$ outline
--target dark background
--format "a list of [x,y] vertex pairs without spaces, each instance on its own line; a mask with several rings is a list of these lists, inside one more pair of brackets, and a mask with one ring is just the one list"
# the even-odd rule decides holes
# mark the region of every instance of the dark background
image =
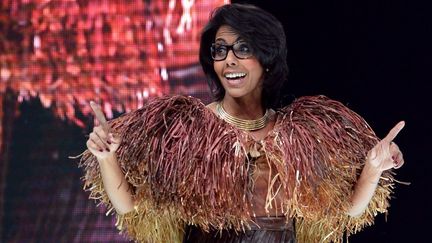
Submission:
[[[323,94],[342,102],[365,118],[374,129],[379,137],[384,137],[399,120],[406,120],[406,126],[395,140],[403,152],[406,164],[397,172],[396,179],[411,182],[411,186],[397,185],[388,216],[378,215],[374,225],[351,237],[349,243],[368,242],[428,242],[430,211],[431,202],[429,184],[431,134],[429,124],[431,87],[426,83],[432,81],[429,71],[432,62],[431,47],[432,39],[431,8],[418,1],[286,1],[267,0],[263,1],[232,1],[253,3],[273,13],[285,26],[288,46],[289,80],[283,91],[287,102],[293,98],[305,95]],[[102,242],[98,236],[103,233],[114,242],[122,241],[111,223],[102,223],[106,219],[100,206],[96,211],[94,203],[89,203],[85,194],[81,193],[80,171],[73,160],[66,159],[71,155],[78,155],[85,147],[85,137],[91,126],[83,129],[54,117],[53,112],[43,108],[36,98],[19,105],[20,116],[13,122],[13,136],[10,147],[11,161],[7,181],[5,209],[2,243],[21,233],[17,225],[27,224],[25,242],[81,242],[85,239],[95,242]],[[91,222],[101,222],[100,224],[84,225],[88,217],[96,217]],[[17,209],[23,208],[27,215],[12,214],[7,212],[21,212]],[[67,222],[85,222],[77,228]],[[33,197],[36,193],[46,198]],[[69,212],[63,212],[65,203]],[[52,211],[59,215],[51,216]]]
[[395,140],[404,154],[405,165],[397,171],[396,179],[411,182],[411,186],[397,185],[387,219],[382,215],[378,215],[374,225],[351,237],[349,242],[429,242],[431,194],[429,173],[432,169],[430,157],[431,145],[430,138],[432,134],[430,129],[432,78],[430,74],[432,62],[432,28],[431,7],[420,1],[285,1],[268,0],[264,1],[232,1],[253,3],[274,14],[284,25],[287,37],[290,76],[283,93],[289,97],[296,97],[304,95],[323,94],[342,102],[365,118],[381,139],[399,120],[406,120],[406,125]]

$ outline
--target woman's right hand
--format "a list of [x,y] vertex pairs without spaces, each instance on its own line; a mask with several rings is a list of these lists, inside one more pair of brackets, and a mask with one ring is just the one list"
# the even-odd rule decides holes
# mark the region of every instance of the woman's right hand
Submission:
[[90,102],[90,105],[100,126],[95,126],[92,131],[86,144],[89,150],[97,159],[99,163],[100,174],[102,178],[103,187],[107,194],[111,203],[117,212],[122,215],[131,211],[134,210],[134,200],[131,191],[131,185],[127,180],[117,160],[116,152],[119,147],[121,140],[119,136],[116,136],[107,122],[100,106],[93,102]]
[[114,156],[121,142],[121,139],[113,134],[109,125],[107,122],[105,117],[99,105],[98,105],[91,100],[90,105],[94,112],[95,116],[98,121],[100,125],[94,127],[92,132],[90,134],[86,144],[89,150],[98,160],[105,159],[109,157]]

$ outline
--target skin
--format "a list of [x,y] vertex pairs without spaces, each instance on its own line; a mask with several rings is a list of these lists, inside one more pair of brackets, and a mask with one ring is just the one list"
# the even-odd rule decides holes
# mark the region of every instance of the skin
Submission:
[[98,160],[102,176],[103,185],[114,207],[119,214],[124,214],[133,210],[134,208],[134,203],[130,189],[130,185],[126,180],[124,175],[117,161],[116,151],[119,147],[121,140],[120,138],[111,133],[111,129],[99,105],[91,101],[90,105],[100,125],[99,126],[95,126],[86,143],[88,149]]
[[[225,60],[214,62],[214,68],[226,92],[222,102],[225,110],[232,115],[244,119],[257,119],[265,113],[261,103],[263,68],[257,59],[253,57],[246,59],[237,59],[230,49]],[[87,142],[87,148],[98,159],[101,170],[104,187],[114,207],[120,215],[134,210],[134,202],[127,182],[117,162],[116,152],[121,141],[113,134],[99,106],[91,101],[91,106],[100,125],[94,128]],[[354,217],[361,215],[369,203],[375,191],[382,172],[394,168],[400,168],[404,163],[403,155],[399,148],[393,141],[406,123],[402,121],[394,126],[387,135],[369,151],[365,161],[365,165],[357,182],[351,200],[352,206],[346,213]],[[215,40],[230,45],[241,38],[229,26],[222,26],[217,32]],[[251,136],[258,140],[263,139],[273,128],[275,120],[274,116],[264,129],[250,132]],[[226,79],[224,75],[230,72],[239,72],[246,73],[246,77],[238,83],[233,83]],[[207,106],[210,110],[215,111],[216,103],[212,103]]]
[[367,155],[365,165],[355,187],[354,193],[351,199],[352,207],[347,211],[348,215],[355,217],[359,216],[363,213],[370,201],[374,193],[382,173],[387,170],[392,168],[399,169],[404,163],[403,155],[399,148],[393,141],[406,124],[403,120],[393,127],[384,139],[383,139],[370,150]]
[[[221,101],[224,108],[229,114],[242,119],[247,119],[251,120],[260,118],[264,115],[265,111],[261,103],[262,86],[264,71],[264,69],[258,60],[253,56],[247,59],[240,59],[235,56],[232,50],[230,50],[227,55],[226,59],[221,61],[215,61],[213,65],[215,71],[218,76],[221,83],[225,90],[225,95],[222,101]],[[215,36],[215,42],[223,44],[231,45],[237,41],[241,40],[241,37],[229,26],[223,24],[218,30]],[[249,132],[257,140],[263,139],[274,126],[274,117],[271,117],[271,122],[261,130]],[[239,81],[234,82],[228,80],[224,75],[228,73],[244,73],[247,75]],[[209,104],[208,107],[215,112],[216,102]]]
[[[263,68],[257,59],[253,56],[247,59],[238,59],[234,54],[232,50],[230,50],[227,55],[226,59],[221,61],[214,61],[213,67],[221,82],[225,90],[225,95],[222,101],[227,112],[231,112],[240,117],[246,119],[256,119],[263,115],[263,110],[261,106],[262,80],[264,71]],[[231,27],[225,25],[220,27],[216,34],[215,42],[230,45],[241,39],[234,31]],[[231,81],[226,78],[224,74],[231,73],[240,73],[239,72],[247,75],[239,81]],[[245,112],[240,112],[238,107],[246,108]]]

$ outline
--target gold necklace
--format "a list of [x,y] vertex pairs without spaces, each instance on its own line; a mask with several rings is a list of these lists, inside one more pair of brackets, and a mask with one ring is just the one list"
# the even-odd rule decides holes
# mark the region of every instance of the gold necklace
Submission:
[[248,120],[242,119],[232,116],[225,111],[221,103],[219,102],[216,107],[216,111],[220,118],[224,120],[228,123],[238,128],[243,130],[250,131],[258,130],[264,128],[267,124],[270,111],[268,108],[265,113],[261,118],[254,120]]

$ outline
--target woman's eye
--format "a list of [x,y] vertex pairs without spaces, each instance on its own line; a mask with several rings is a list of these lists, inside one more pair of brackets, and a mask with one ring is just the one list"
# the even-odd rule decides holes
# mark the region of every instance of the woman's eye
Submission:
[[215,50],[217,54],[218,53],[225,53],[226,51],[226,47],[224,46],[216,46]]
[[251,51],[251,49],[249,45],[245,43],[240,43],[237,49],[238,49],[238,51],[245,53],[247,53]]

